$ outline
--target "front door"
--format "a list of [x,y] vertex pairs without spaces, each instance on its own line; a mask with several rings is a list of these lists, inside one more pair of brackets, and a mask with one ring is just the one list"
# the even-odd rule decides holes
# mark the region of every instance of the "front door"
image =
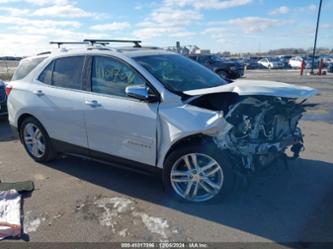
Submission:
[[121,159],[125,159],[151,165],[155,165],[156,153],[156,133],[157,113],[158,103],[149,103],[133,99],[126,96],[125,87],[132,85],[145,85],[146,81],[137,71],[124,62],[112,57],[96,56],[92,58],[91,88],[91,92],[84,95],[86,107],[85,116],[89,147],[92,153],[104,153]]

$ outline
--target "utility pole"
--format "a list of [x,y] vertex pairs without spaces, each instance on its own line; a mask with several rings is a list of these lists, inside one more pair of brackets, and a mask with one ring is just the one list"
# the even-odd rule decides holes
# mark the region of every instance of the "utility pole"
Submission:
[[178,40],[176,43],[176,47],[177,53],[180,53],[181,51],[180,43]]
[[317,39],[319,24],[320,16],[321,12],[322,0],[320,0],[318,12],[316,28],[314,44],[313,50],[312,61],[311,72],[309,73],[314,74],[314,63],[315,55],[316,51]]

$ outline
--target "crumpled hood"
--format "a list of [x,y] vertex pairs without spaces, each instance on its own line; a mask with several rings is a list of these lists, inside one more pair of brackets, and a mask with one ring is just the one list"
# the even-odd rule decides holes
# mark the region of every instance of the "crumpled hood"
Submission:
[[224,92],[231,92],[236,93],[241,96],[256,95],[273,96],[277,97],[296,98],[308,98],[313,96],[317,94],[318,90],[310,87],[293,85],[279,82],[271,81],[249,80],[237,80],[232,83],[216,87],[201,89],[187,91],[183,91],[185,95],[195,96],[215,93]]

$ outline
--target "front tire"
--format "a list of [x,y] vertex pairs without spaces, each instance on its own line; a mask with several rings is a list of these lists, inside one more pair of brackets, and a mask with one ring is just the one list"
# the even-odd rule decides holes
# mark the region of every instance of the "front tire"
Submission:
[[49,162],[55,158],[55,154],[52,147],[51,141],[46,131],[38,120],[32,117],[27,117],[29,118],[24,119],[20,126],[20,137],[25,149],[31,158],[38,162]]
[[165,162],[163,173],[163,181],[167,192],[179,200],[195,202],[203,202],[211,200],[221,200],[227,196],[232,190],[234,182],[234,176],[231,165],[225,152],[220,150],[213,144],[190,145],[177,149],[170,153]]

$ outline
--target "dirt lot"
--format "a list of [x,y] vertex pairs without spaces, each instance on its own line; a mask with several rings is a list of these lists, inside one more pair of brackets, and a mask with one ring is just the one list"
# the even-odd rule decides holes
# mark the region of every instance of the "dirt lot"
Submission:
[[158,241],[162,240],[220,242],[260,242],[265,241],[286,242],[309,241],[324,242],[333,241],[333,125],[333,75],[320,77],[301,77],[292,71],[248,71],[246,78],[251,79],[270,79],[317,87],[322,94],[310,100],[321,105],[311,110],[300,124],[303,129],[306,149],[298,160],[290,162],[288,168],[279,163],[254,177],[249,185],[237,188],[232,197],[220,204],[194,204],[180,203],[170,199],[164,194],[160,179],[148,176],[117,169],[86,160],[68,157],[46,165],[36,163],[29,158],[19,141],[12,138],[6,119],[0,119],[0,179],[5,182],[31,180],[35,182],[36,189],[31,196],[24,199],[24,228],[30,241],[92,242],[111,241]]

